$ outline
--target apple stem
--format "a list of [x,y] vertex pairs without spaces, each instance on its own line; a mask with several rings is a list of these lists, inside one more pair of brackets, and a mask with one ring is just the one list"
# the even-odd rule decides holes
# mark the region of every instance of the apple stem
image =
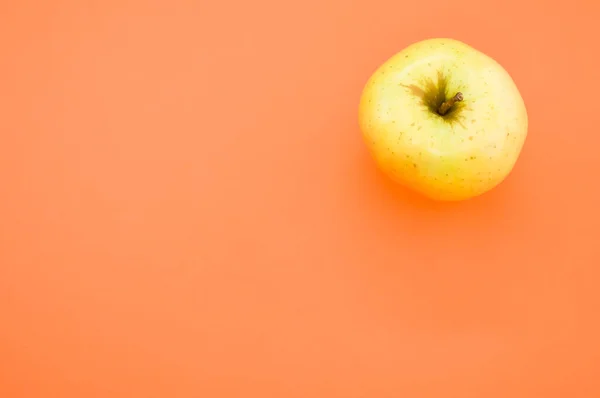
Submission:
[[459,91],[455,96],[444,102],[440,105],[438,109],[438,113],[443,116],[447,113],[456,102],[459,102],[463,100],[463,94]]

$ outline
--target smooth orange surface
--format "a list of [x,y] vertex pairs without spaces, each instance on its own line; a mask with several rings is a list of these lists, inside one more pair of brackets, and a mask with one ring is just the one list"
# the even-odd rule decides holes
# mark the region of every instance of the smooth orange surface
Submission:
[[[598,48],[600,5],[592,0],[555,1],[397,0],[211,1],[62,1],[4,0],[0,14],[0,398],[159,397],[317,397],[338,398],[600,397],[600,340],[600,187],[599,55]],[[364,82],[381,62],[413,41],[446,35],[466,42],[497,59],[512,75],[527,104],[531,127],[523,153],[510,178],[494,191],[470,202],[436,205],[391,185],[374,167],[357,128],[357,105]]]

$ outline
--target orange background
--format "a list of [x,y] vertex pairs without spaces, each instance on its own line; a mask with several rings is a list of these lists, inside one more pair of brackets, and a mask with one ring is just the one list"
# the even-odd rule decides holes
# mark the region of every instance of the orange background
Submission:
[[[397,0],[116,1],[3,1],[0,10],[0,392],[2,398],[139,397],[437,397],[600,397],[600,295],[599,128],[600,59],[598,52],[600,5],[592,0],[553,1]],[[363,83],[380,63],[413,41],[445,35],[467,42],[498,60],[511,73],[527,104],[530,120],[529,138],[511,178],[489,194],[461,204],[435,204],[392,186],[374,167],[357,128],[357,106]]]

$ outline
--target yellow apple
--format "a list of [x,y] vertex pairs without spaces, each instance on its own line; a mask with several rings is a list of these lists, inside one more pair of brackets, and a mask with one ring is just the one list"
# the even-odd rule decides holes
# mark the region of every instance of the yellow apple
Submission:
[[438,38],[424,40],[410,45],[384,62],[368,80],[361,95],[359,107],[359,125],[366,144],[378,167],[393,180],[430,198],[437,200],[463,200],[483,194],[501,183],[511,172],[520,154],[527,135],[528,119],[525,104],[512,78],[500,64],[487,55],[462,42],[452,39]]

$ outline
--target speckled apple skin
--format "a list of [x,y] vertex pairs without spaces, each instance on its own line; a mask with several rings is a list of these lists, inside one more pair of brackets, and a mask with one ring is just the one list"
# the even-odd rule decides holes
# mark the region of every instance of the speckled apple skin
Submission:
[[[365,142],[377,165],[393,180],[434,200],[452,201],[469,199],[487,192],[503,181],[512,170],[520,154],[527,136],[528,120],[525,104],[512,78],[500,64],[485,54],[462,42],[452,39],[440,38],[425,40],[411,45],[384,62],[368,80],[361,95],[359,107],[359,123]],[[444,117],[435,112],[424,100],[436,90],[445,93],[447,99],[459,92],[463,93],[464,100],[454,112]]]

